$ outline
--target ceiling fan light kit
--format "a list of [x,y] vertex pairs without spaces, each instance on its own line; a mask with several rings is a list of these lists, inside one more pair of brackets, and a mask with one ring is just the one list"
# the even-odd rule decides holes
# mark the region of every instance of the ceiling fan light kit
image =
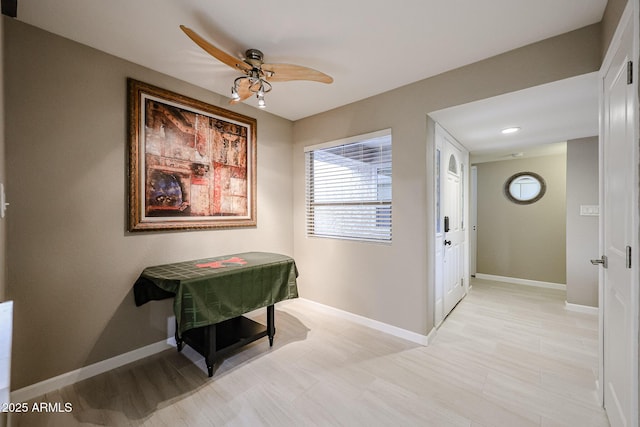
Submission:
[[258,108],[266,108],[264,95],[272,90],[271,82],[276,81],[280,82],[296,80],[314,81],[329,84],[333,82],[333,78],[319,71],[306,67],[290,64],[264,64],[263,59],[263,53],[256,49],[248,49],[243,60],[238,59],[216,47],[187,27],[180,25],[181,30],[199,46],[209,54],[232,68],[245,74],[235,79],[231,91],[231,104],[242,102],[255,94],[258,101]]
[[[241,92],[248,90],[251,94],[255,94],[258,100],[258,108],[265,108],[266,104],[264,99],[264,95],[272,90],[272,85],[262,77],[266,74],[259,69],[255,67],[248,71],[246,76],[242,76],[235,79],[231,91],[232,102],[239,102],[243,100],[243,96]],[[249,58],[249,51],[247,51],[247,58]],[[257,51],[261,56],[262,52]]]

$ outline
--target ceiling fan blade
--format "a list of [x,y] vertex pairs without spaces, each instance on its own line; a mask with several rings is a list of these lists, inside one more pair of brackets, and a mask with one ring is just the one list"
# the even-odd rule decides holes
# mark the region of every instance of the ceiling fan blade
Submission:
[[248,72],[253,67],[240,59],[236,58],[229,54],[219,49],[200,36],[194,31],[184,25],[180,25],[180,29],[199,46],[208,53],[220,61],[233,68]]
[[279,82],[295,80],[304,80],[320,82],[329,84],[333,82],[333,78],[326,74],[310,68],[291,64],[263,64],[261,68],[266,75],[266,79],[271,82]]
[[246,78],[239,80],[237,92],[240,97],[238,100],[231,99],[229,103],[234,104],[239,103],[247,99],[254,94],[250,90],[250,80]]

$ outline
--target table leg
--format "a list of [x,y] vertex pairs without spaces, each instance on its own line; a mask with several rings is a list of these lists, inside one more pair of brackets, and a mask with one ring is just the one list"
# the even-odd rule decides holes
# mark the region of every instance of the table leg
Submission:
[[214,324],[206,327],[204,334],[205,358],[205,362],[207,367],[208,377],[213,377],[213,369],[215,361],[216,351],[216,325]]
[[176,319],[175,335],[175,339],[177,347],[177,351],[180,353],[183,347],[183,340],[179,337],[178,332],[178,326],[177,321]]
[[275,328],[274,309],[274,305],[269,305],[271,306],[267,306],[267,331],[269,339],[270,346],[273,346],[273,341],[275,333]]

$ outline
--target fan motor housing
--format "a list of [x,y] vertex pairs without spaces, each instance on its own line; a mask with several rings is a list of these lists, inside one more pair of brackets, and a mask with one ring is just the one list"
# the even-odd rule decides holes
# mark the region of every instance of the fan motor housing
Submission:
[[255,66],[258,66],[262,64],[263,60],[263,54],[260,50],[254,49],[249,49],[245,51],[246,62],[247,62]]

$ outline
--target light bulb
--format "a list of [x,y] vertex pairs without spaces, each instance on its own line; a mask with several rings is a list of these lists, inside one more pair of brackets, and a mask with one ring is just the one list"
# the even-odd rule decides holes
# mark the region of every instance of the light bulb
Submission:
[[237,92],[235,86],[231,88],[231,95],[232,99],[236,101],[240,100],[240,96]]
[[514,133],[519,131],[520,129],[520,127],[511,127],[502,130],[501,133],[506,134]]

